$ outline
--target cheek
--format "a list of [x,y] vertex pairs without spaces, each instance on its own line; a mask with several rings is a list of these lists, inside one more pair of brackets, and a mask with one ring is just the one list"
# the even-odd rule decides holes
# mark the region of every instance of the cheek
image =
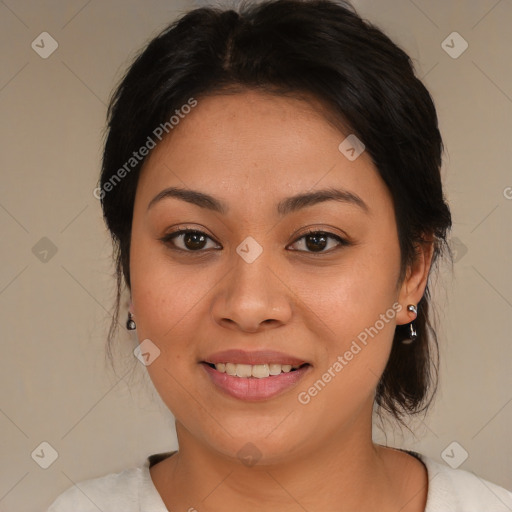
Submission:
[[[396,302],[397,296],[396,284],[399,274],[399,259],[398,240],[395,244],[389,244],[381,249],[380,244],[362,246],[351,252],[342,265],[330,274],[314,280],[304,279],[297,294],[301,296],[308,310],[314,313],[310,315],[308,329],[322,339],[322,352],[319,373],[331,371],[324,379],[334,384],[328,386],[334,394],[338,393],[347,398],[371,394],[376,386],[388,360],[395,330],[397,312],[403,307]],[[324,397],[326,400],[330,393],[326,393]]]
[[[361,330],[374,324],[393,304],[397,297],[396,285],[399,273],[399,253],[392,247],[382,251],[376,250],[368,246],[361,246],[349,253],[343,263],[323,274],[318,274],[313,277],[297,274],[294,279],[296,284],[295,291],[315,315],[319,322],[323,323],[332,333],[343,334],[342,339],[357,335]],[[393,314],[393,309],[388,316]]]
[[166,249],[162,247],[160,242],[134,237],[130,259],[130,266],[132,289],[132,296],[136,314],[138,331],[146,337],[165,338],[173,335],[174,331],[179,331],[180,324],[187,324],[187,318],[197,314],[198,310],[205,307],[208,291],[214,287],[215,279],[211,272],[203,271],[200,265],[178,264],[171,259]]
[[146,368],[155,388],[170,410],[178,417],[189,416],[194,402],[189,395],[194,383],[192,376],[197,369],[197,348],[192,341],[198,325],[197,316],[206,314],[207,290],[214,286],[209,281],[208,273],[200,272],[191,265],[178,265],[172,262],[167,253],[153,240],[134,235],[130,258],[130,265],[132,292],[139,342],[149,339],[159,348],[159,355]]
[[[368,281],[366,276],[357,279],[352,272],[348,278],[339,277],[335,282],[330,282],[330,293],[315,303],[312,293],[308,307],[317,314],[309,316],[308,330],[315,333],[318,357],[314,375],[297,391],[299,403],[308,408],[307,414],[310,419],[324,417],[325,408],[329,409],[332,420],[329,425],[317,425],[319,429],[334,429],[355,417],[360,409],[373,402],[376,388],[388,361],[392,345],[396,319],[396,306],[392,292],[392,287],[383,288],[377,292],[375,281]],[[361,293],[361,285],[366,293]],[[369,282],[371,286],[363,287]]]

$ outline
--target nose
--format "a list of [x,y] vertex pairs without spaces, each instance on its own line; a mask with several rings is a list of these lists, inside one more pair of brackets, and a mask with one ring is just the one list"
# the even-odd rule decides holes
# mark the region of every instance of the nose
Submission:
[[245,261],[234,253],[232,270],[219,285],[211,306],[211,312],[215,322],[223,327],[250,333],[254,333],[278,327],[284,325],[290,321],[293,310],[292,295],[289,288],[279,278],[279,272],[271,265],[268,257],[264,257],[265,251],[260,257],[251,263]]

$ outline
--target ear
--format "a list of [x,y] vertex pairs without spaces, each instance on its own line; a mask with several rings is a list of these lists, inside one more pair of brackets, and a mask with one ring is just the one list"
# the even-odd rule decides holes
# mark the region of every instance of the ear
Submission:
[[407,305],[412,304],[416,306],[423,296],[426,287],[434,250],[434,238],[431,236],[423,239],[415,246],[416,252],[415,261],[407,269],[405,278],[401,286],[398,299],[399,304],[402,305],[402,309],[397,315],[397,325],[401,325],[409,323],[416,317],[414,313],[407,310]]

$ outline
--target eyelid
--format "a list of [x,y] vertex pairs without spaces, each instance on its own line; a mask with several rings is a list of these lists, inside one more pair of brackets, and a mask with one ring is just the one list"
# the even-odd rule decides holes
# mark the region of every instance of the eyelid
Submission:
[[334,248],[324,251],[307,251],[296,249],[289,249],[292,251],[305,253],[315,255],[327,254],[337,249],[337,248],[351,245],[351,241],[346,237],[332,232],[325,229],[315,227],[314,229],[310,227],[304,232],[297,236],[293,242],[287,246],[288,247],[295,244],[304,238],[309,235],[321,233],[325,235],[328,238],[335,239],[339,244]]
[[167,233],[162,237],[158,239],[166,245],[170,246],[173,250],[190,253],[201,253],[206,252],[212,249],[187,250],[176,246],[173,242],[173,240],[181,235],[189,233],[198,233],[205,236],[213,242],[220,247],[213,248],[213,250],[218,250],[223,248],[221,244],[212,236],[205,231],[201,229],[184,225],[179,225],[174,230]]
[[337,233],[333,231],[337,228],[327,226],[327,227],[309,226],[300,230],[298,235],[294,233],[295,237],[294,242],[303,237],[312,234],[321,233],[325,233],[325,234],[344,241],[348,243],[350,242],[350,237],[343,232]]

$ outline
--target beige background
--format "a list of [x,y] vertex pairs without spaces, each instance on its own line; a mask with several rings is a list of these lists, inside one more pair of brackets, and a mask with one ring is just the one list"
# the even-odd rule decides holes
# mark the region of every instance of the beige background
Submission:
[[[104,120],[109,93],[140,46],[178,14],[205,1],[178,0],[122,1],[52,0],[40,1],[0,0],[0,34],[2,53],[0,80],[1,153],[0,224],[2,234],[0,276],[0,305],[2,333],[0,367],[0,455],[0,511],[43,511],[56,496],[75,482],[141,464],[148,454],[176,448],[172,416],[161,403],[139,362],[132,375],[134,338],[127,332],[119,342],[125,349],[118,352],[118,376],[105,364],[104,347],[114,292],[109,241],[93,191],[98,176]],[[440,393],[429,416],[415,425],[416,436],[387,434],[388,444],[418,450],[441,462],[443,449],[456,440],[470,455],[460,467],[512,489],[512,389],[510,320],[512,311],[511,235],[512,207],[512,70],[510,63],[512,4],[510,0],[449,1],[363,0],[354,2],[360,13],[381,27],[410,53],[436,102],[446,146],[443,176],[454,219],[453,244],[457,257],[453,279],[445,266],[436,289],[443,360]],[[60,46],[48,59],[42,59],[30,46],[42,31],[50,33]],[[455,60],[440,45],[455,30],[470,44],[467,50]],[[45,441],[58,452],[58,458],[46,471],[30,455]],[[49,239],[58,252],[41,253],[49,244]],[[384,434],[376,429],[375,438],[382,441]],[[461,448],[455,447],[454,456],[460,457]]]

